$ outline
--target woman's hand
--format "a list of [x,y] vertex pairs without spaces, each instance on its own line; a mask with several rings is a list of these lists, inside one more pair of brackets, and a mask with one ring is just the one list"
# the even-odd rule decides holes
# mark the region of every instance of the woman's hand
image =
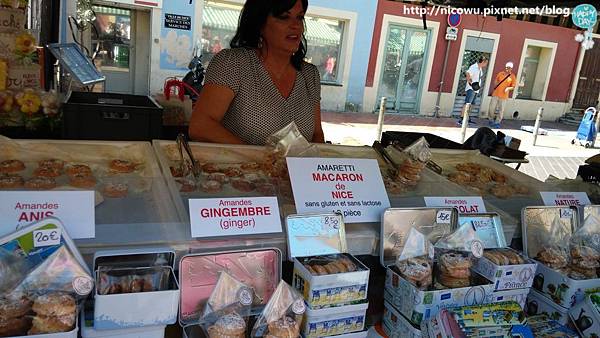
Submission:
[[206,84],[203,88],[197,101],[190,121],[189,130],[189,135],[192,140],[228,144],[245,144],[242,140],[224,127],[221,122],[231,103],[235,94],[230,88],[223,86],[212,84]]

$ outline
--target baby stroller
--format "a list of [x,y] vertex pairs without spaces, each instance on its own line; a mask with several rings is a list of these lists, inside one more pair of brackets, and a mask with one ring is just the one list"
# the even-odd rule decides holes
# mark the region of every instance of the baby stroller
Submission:
[[584,116],[581,122],[577,131],[576,139],[572,140],[571,144],[575,144],[577,142],[581,145],[588,149],[593,144],[597,134],[595,123],[597,110],[593,107],[590,107],[585,110]]

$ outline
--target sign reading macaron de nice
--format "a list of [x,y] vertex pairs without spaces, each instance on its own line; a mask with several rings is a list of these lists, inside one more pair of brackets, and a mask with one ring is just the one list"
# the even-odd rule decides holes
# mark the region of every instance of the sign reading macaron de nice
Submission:
[[287,161],[297,213],[338,213],[343,215],[345,223],[374,222],[379,222],[383,211],[391,206],[383,181],[377,160],[371,159],[325,158],[296,158],[288,157]]
[[0,196],[0,237],[13,232],[23,226],[50,217],[54,217],[61,220],[71,238],[76,239],[95,238],[95,204],[93,191],[1,191]]

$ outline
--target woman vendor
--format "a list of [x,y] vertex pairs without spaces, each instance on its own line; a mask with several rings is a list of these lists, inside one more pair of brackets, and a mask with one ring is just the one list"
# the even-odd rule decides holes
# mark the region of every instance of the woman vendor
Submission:
[[225,49],[214,56],[207,69],[205,84],[198,100],[190,122],[189,133],[191,138],[198,141],[233,144],[264,145],[268,137],[293,121],[306,139],[313,142],[325,142],[321,123],[320,96],[320,76],[317,67],[304,61],[307,49],[306,40],[304,36],[304,17],[308,4],[308,0],[247,0],[242,10],[237,31],[231,42],[231,49]]

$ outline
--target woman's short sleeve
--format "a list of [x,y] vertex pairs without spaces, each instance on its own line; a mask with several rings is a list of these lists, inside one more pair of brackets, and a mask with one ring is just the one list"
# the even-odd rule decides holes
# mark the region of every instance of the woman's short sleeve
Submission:
[[216,54],[211,60],[206,71],[205,84],[211,84],[218,85],[230,88],[233,92],[237,94],[240,86],[241,77],[240,76],[241,58],[238,50],[228,49],[224,49]]
[[320,104],[321,98],[321,89],[320,74],[318,68],[312,64],[306,63],[305,66],[305,70],[304,70],[307,74],[307,84],[308,88],[311,98],[312,103],[316,105],[316,104]]

